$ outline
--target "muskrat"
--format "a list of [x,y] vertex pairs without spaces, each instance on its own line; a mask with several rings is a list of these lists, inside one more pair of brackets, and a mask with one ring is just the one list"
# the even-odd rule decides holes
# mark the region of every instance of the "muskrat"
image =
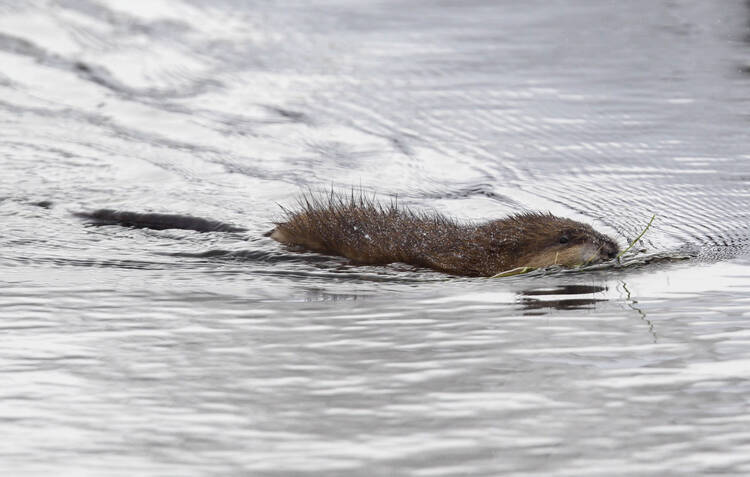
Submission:
[[361,195],[346,197],[331,193],[323,198],[307,194],[299,201],[300,211],[286,210],[285,221],[276,223],[276,227],[266,235],[279,242],[296,248],[345,257],[359,264],[384,264],[399,262],[432,269],[449,274],[471,276],[489,276],[520,267],[538,268],[555,265],[570,267],[610,260],[616,257],[620,248],[612,239],[596,231],[589,225],[547,213],[526,212],[480,224],[462,223],[436,212],[418,212],[399,206],[395,200],[385,205]]

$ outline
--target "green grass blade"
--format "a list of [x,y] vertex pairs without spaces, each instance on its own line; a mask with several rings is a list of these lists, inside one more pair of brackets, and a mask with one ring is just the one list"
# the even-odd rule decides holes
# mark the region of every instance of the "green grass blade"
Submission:
[[643,236],[652,224],[655,218],[656,214],[653,214],[650,220],[647,225],[637,238],[633,240],[631,244],[616,256],[615,259],[618,260],[636,244]]

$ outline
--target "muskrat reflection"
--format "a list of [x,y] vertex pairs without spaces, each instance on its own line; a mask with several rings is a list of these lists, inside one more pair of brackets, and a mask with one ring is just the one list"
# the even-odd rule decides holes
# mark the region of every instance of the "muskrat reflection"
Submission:
[[529,314],[544,314],[540,311],[545,309],[568,310],[573,310],[592,309],[597,303],[607,301],[607,299],[588,297],[547,299],[537,298],[529,298],[534,297],[568,295],[586,295],[600,293],[606,291],[607,287],[592,285],[562,285],[551,288],[544,288],[525,290],[518,292],[521,308],[530,312]]

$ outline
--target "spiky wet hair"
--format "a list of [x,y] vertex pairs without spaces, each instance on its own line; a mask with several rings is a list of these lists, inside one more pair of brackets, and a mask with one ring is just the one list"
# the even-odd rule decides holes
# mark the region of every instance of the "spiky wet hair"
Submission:
[[271,233],[271,237],[289,245],[323,253],[343,256],[362,264],[381,264],[400,262],[431,268],[451,274],[475,276],[489,276],[501,271],[521,266],[542,249],[563,245],[560,241],[563,237],[573,245],[580,242],[611,248],[616,246],[611,240],[595,231],[588,225],[546,213],[523,213],[481,224],[457,221],[435,211],[420,211],[401,206],[395,198],[385,203],[361,192],[352,191],[349,195],[330,192],[324,194],[308,192],[300,196],[294,209],[283,208],[284,218]]

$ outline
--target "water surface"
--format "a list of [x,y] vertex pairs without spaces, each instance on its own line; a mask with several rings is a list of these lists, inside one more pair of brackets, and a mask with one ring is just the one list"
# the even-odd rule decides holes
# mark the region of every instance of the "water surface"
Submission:
[[[564,1],[380,2],[155,1],[127,3],[87,0],[0,2],[0,336],[0,430],[0,472],[16,475],[414,475],[747,475],[750,471],[750,350],[749,162],[750,10],[746,2],[659,1],[607,2]],[[398,264],[385,267],[357,267],[337,258],[290,253],[263,235],[302,189],[353,186],[405,204],[477,221],[527,209],[542,209],[590,223],[625,246],[657,214],[630,266],[571,272],[549,271],[497,280],[457,278]],[[247,228],[247,232],[204,232],[89,226],[74,213],[101,208],[195,215]]]

